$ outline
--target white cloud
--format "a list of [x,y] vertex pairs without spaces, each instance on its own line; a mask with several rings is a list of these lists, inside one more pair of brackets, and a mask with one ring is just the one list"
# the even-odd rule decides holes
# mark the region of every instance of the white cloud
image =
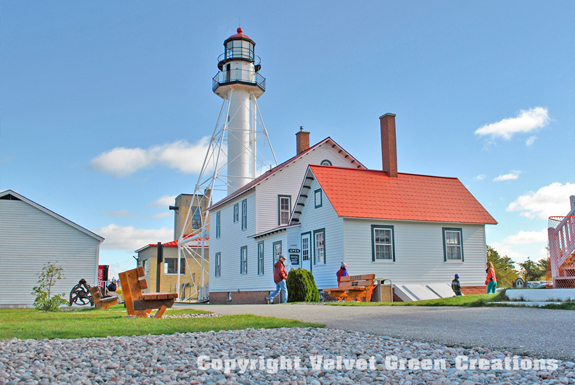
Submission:
[[545,126],[549,123],[548,108],[536,107],[528,110],[521,110],[516,118],[507,118],[495,123],[485,125],[476,130],[474,134],[482,136],[489,135],[493,139],[500,137],[506,140],[510,140],[515,133],[528,133]]
[[521,172],[517,171],[512,171],[512,172],[508,174],[504,174],[497,177],[492,180],[494,181],[499,181],[514,180],[518,179],[519,173]]
[[486,176],[483,174],[479,174],[481,175],[476,176],[474,179],[479,181],[484,180]]
[[493,248],[498,252],[500,256],[507,256],[514,260],[514,262],[521,262],[528,258],[522,253],[516,250],[512,247],[505,243],[493,242],[489,245]]
[[171,216],[172,213],[170,212],[161,212],[163,213],[158,213],[153,215],[154,220],[155,219],[159,219],[164,218],[170,216]]
[[115,224],[111,224],[92,231],[106,239],[102,244],[102,249],[117,250],[128,250],[133,251],[148,244],[160,242],[167,242],[173,240],[173,230],[163,227],[159,229],[137,229],[132,226],[120,226]]
[[502,241],[507,244],[526,244],[542,242],[547,242],[548,235],[546,229],[539,231],[520,231],[516,234],[507,237]]
[[533,144],[537,138],[537,136],[530,136],[526,141],[526,145],[529,146],[533,145]]
[[170,196],[166,195],[165,195],[150,204],[150,206],[159,207],[167,207],[175,204],[175,200],[177,196],[177,195]]
[[198,173],[201,169],[209,145],[210,137],[204,137],[194,144],[191,144],[184,140],[182,140],[167,144],[154,146],[147,149],[118,147],[100,154],[90,161],[90,167],[98,171],[120,177],[126,176],[142,169],[151,168],[160,166],[178,170],[183,173]]
[[507,207],[506,211],[520,211],[522,216],[530,218],[535,218],[546,219],[550,216],[559,216],[566,215],[570,210],[569,195],[575,195],[575,183],[563,183],[555,182],[548,186],[544,186],[535,192],[530,192],[521,196]]

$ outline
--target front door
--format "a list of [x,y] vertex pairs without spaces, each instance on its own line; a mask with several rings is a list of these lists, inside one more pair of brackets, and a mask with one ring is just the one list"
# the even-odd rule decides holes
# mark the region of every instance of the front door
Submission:
[[312,270],[311,259],[311,232],[301,234],[301,267],[306,269],[310,271]]

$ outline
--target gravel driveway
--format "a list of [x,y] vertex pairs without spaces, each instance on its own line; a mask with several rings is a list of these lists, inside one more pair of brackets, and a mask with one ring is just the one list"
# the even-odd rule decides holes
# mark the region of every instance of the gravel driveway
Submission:
[[478,347],[500,350],[537,357],[570,360],[575,360],[575,311],[526,308],[483,307],[475,308],[452,307],[364,306],[353,307],[347,306],[308,305],[195,305],[191,308],[211,311],[221,315],[240,314],[251,314],[295,319],[324,324],[329,328],[364,332],[417,341],[433,342],[449,346]]

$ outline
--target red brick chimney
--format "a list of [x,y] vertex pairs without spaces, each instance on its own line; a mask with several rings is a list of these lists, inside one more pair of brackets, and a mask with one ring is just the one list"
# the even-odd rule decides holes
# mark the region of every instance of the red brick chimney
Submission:
[[397,177],[397,161],[396,142],[395,119],[396,114],[388,113],[380,117],[381,140],[382,148],[382,161],[383,171],[387,173],[391,177]]
[[299,154],[305,151],[310,148],[309,141],[309,132],[304,132],[303,130],[303,126],[300,126],[300,130],[296,135],[296,150],[297,154]]

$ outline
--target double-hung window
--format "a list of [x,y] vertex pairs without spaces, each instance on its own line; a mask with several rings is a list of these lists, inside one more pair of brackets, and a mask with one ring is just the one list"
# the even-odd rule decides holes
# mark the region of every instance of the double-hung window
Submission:
[[247,201],[245,198],[241,203],[241,226],[242,230],[247,230]]
[[215,238],[220,238],[221,232],[221,212],[219,211],[217,212],[216,213],[216,225],[215,234]]
[[320,229],[313,232],[314,242],[314,264],[326,264],[325,236],[325,229]]
[[263,275],[264,273],[264,242],[262,241],[258,243],[258,253],[257,257],[258,263],[258,275]]
[[247,246],[243,246],[240,250],[240,274],[247,274],[248,262],[247,257]]
[[239,204],[237,203],[235,203],[233,207],[233,221],[234,223],[239,222]]
[[456,261],[463,262],[464,260],[463,250],[462,235],[462,228],[443,228],[444,255],[444,262],[452,261]]
[[393,226],[388,226],[372,225],[372,261],[391,261],[395,262],[394,237],[394,230]]
[[278,225],[280,226],[289,224],[289,220],[291,208],[291,196],[278,195]]
[[221,277],[221,253],[219,252],[215,254],[215,277]]

